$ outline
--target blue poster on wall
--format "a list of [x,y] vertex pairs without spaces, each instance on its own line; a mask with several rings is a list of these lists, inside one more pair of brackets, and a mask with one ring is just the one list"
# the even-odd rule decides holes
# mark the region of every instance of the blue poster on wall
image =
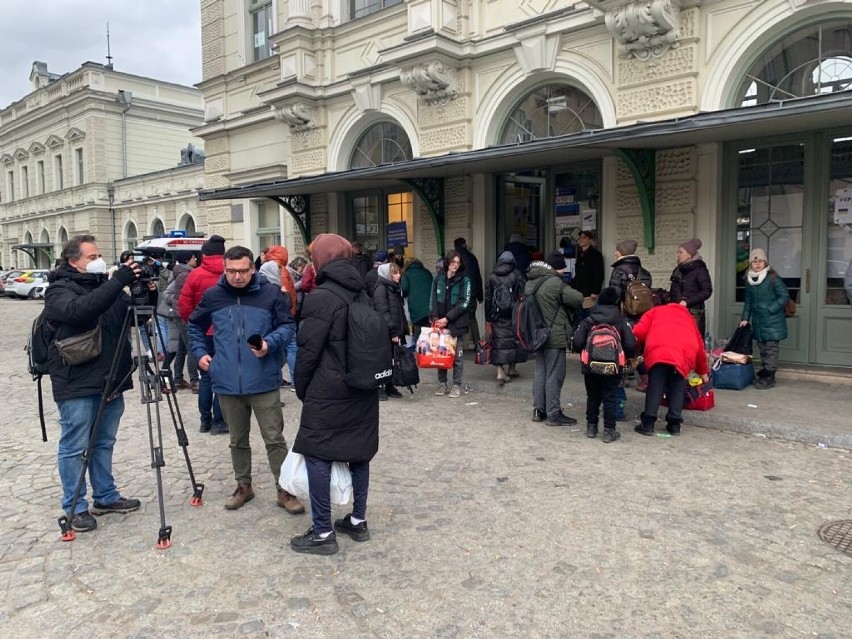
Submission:
[[387,243],[388,247],[401,246],[407,247],[409,243],[407,236],[407,225],[405,221],[401,222],[390,223],[386,225],[386,231]]

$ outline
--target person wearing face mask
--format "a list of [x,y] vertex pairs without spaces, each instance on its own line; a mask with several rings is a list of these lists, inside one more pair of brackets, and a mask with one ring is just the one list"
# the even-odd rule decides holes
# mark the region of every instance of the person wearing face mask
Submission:
[[[46,291],[43,316],[52,335],[49,352],[49,371],[61,429],[58,447],[58,470],[63,491],[61,506],[67,512],[73,500],[73,494],[83,468],[82,456],[89,444],[90,433],[103,397],[108,396],[92,446],[88,474],[93,500],[90,507],[85,481],[69,523],[76,532],[95,530],[97,522],[92,515],[133,512],[141,506],[139,500],[121,497],[112,474],[112,458],[119,422],[124,411],[123,392],[132,388],[131,367],[131,345],[127,332],[121,332],[131,299],[122,291],[141,275],[140,267],[130,258],[117,268],[111,280],[106,277],[107,268],[93,235],[78,235],[64,244],[59,267],[51,273],[50,285]],[[101,330],[101,352],[94,359],[78,365],[65,365],[54,342],[91,330],[99,325]],[[156,307],[157,297],[156,286],[152,281],[149,285],[149,303]],[[105,387],[114,357],[118,363],[109,388]]]
[[[405,315],[400,288],[401,270],[397,263],[393,262],[378,267],[378,276],[373,295],[373,301],[375,310],[382,314],[389,328],[389,337],[394,344],[405,344],[405,337],[408,333],[408,322]],[[403,396],[390,381],[379,392],[379,400],[385,400],[389,397],[394,398],[399,398]]]

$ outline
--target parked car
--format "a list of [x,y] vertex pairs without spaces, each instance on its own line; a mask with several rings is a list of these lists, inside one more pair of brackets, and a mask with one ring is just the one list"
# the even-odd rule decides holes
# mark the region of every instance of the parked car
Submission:
[[23,275],[28,271],[20,270],[11,270],[6,272],[0,276],[0,293],[5,295],[7,290],[14,279]]
[[48,282],[47,278],[49,271],[45,268],[36,270],[26,271],[19,276],[7,281],[4,293],[7,297],[26,299],[35,299],[38,293],[44,289]]

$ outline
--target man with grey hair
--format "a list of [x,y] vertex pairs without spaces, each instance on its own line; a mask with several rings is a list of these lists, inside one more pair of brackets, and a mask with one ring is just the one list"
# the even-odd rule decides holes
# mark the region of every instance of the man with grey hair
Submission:
[[[43,316],[51,336],[48,363],[54,399],[58,408],[61,432],[58,447],[58,470],[63,489],[61,505],[70,518],[69,524],[74,531],[84,532],[96,529],[97,523],[92,515],[133,512],[141,506],[139,500],[121,497],[112,474],[112,458],[119,422],[124,411],[123,392],[132,388],[131,371],[131,344],[126,331],[122,332],[131,299],[122,291],[141,276],[141,269],[131,256],[118,268],[111,279],[106,278],[106,264],[92,235],[77,235],[64,244],[59,267],[50,275],[50,285],[46,290]],[[101,350],[94,358],[76,365],[65,364],[57,348],[56,341],[78,335],[100,326]],[[73,512],[69,512],[74,500],[74,491],[84,469],[84,453],[90,445],[88,473],[94,503],[89,508],[84,481]],[[156,306],[156,284],[149,282],[149,304]],[[117,363],[114,377],[108,377],[114,357]],[[103,408],[99,425],[95,423],[102,402]]]

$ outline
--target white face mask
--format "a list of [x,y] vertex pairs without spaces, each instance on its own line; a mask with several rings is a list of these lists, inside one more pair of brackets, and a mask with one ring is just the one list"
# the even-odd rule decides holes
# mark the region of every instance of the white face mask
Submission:
[[86,273],[102,274],[106,273],[107,269],[107,265],[103,258],[98,258],[93,261],[88,263],[86,266]]

